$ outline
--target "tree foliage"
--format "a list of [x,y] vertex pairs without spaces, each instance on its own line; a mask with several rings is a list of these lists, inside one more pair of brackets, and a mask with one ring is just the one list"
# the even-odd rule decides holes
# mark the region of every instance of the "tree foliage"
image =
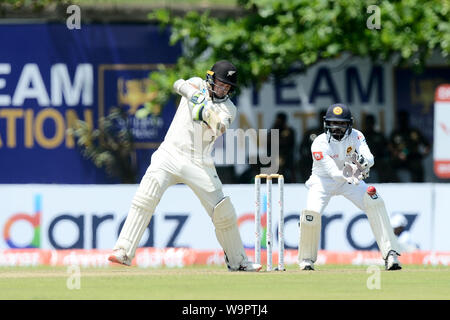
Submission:
[[65,4],[69,3],[69,0],[0,0],[0,9],[3,5],[3,7],[8,6],[11,8],[19,10],[22,9],[26,8],[30,8],[36,11],[42,10],[52,4]]
[[115,178],[119,178],[121,183],[137,183],[137,168],[135,158],[134,139],[130,127],[127,113],[121,108],[113,107],[107,117],[100,118],[99,128],[93,129],[86,121],[78,120],[73,128],[68,129],[68,133],[74,135],[83,156],[91,161],[99,168],[103,168],[110,177]]
[[[398,65],[410,65],[420,70],[433,52],[439,52],[447,61],[450,57],[450,0],[437,0],[423,1],[419,0],[375,1],[345,0],[334,1],[324,0],[238,0],[239,7],[246,12],[238,17],[214,18],[208,13],[189,12],[184,16],[174,16],[169,10],[157,10],[148,15],[153,19],[157,19],[163,28],[171,27],[171,44],[182,42],[185,51],[172,69],[161,66],[160,71],[151,73],[152,85],[150,89],[158,92],[157,98],[139,113],[144,116],[152,112],[152,105],[163,105],[171,95],[172,85],[176,79],[197,76],[204,77],[206,71],[216,60],[227,59],[236,64],[240,75],[240,87],[259,86],[271,76],[282,76],[293,69],[300,73],[320,61],[338,57],[344,53],[357,57],[367,57],[376,62],[390,61]],[[369,5],[376,5],[380,10],[380,29],[369,29],[366,24],[371,15],[368,11]]]

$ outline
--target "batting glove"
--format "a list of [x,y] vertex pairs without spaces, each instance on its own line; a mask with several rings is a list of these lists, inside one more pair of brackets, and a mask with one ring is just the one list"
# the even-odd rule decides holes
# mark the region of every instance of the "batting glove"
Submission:
[[211,107],[211,102],[205,99],[202,103],[198,104],[194,104],[193,108],[192,109],[192,116],[193,120],[198,121],[204,121],[208,122],[208,112]]
[[205,95],[200,92],[194,93],[190,100],[194,104],[199,104],[203,103],[206,99]]

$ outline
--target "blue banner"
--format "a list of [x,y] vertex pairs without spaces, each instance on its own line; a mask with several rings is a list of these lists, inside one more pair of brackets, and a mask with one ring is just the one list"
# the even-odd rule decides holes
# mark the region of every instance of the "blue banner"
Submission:
[[100,118],[107,115],[112,107],[122,107],[127,111],[136,145],[139,176],[142,176],[149,164],[151,154],[162,140],[175,112],[174,102],[163,106],[159,114],[145,119],[135,118],[136,111],[154,97],[148,92],[149,75],[159,64],[172,65],[181,53],[180,46],[169,46],[169,30],[161,31],[158,26],[138,24],[94,25],[83,25],[80,30],[70,30],[63,24],[15,24],[0,26],[0,183],[79,183],[83,184],[116,183],[120,180],[108,177],[103,169],[96,168],[92,162],[82,157],[74,138],[66,133],[78,118],[98,129]]

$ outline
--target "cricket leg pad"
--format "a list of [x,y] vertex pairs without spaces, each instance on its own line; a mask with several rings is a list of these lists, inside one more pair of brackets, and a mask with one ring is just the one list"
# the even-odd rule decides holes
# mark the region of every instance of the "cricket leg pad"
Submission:
[[383,259],[387,259],[389,252],[392,250],[400,254],[401,252],[401,248],[395,235],[388,216],[383,199],[376,193],[370,195],[365,192],[364,201],[365,211],[377,243],[382,255]]
[[113,250],[124,249],[127,257],[133,259],[137,247],[151,219],[155,209],[161,197],[161,189],[157,180],[150,175],[145,175],[140,184],[133,198],[129,212],[118,239]]
[[303,210],[300,219],[300,223],[298,253],[298,259],[299,265],[305,260],[309,260],[314,263],[317,259],[321,230],[321,214],[317,212],[308,210]]
[[238,269],[243,265],[247,263],[247,258],[237,224],[237,217],[233,206],[229,197],[225,197],[213,208],[212,221],[215,227],[215,232],[217,239],[224,251],[228,269],[233,271]]

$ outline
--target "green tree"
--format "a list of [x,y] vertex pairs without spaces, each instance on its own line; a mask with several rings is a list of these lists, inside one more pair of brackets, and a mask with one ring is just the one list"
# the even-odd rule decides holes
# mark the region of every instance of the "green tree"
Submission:
[[69,0],[0,0],[0,8],[9,6],[9,8],[17,9],[30,8],[34,10],[41,10],[48,6],[52,4],[65,4],[69,3]]
[[113,178],[119,178],[121,183],[137,183],[137,169],[133,136],[129,122],[128,115],[122,108],[114,107],[106,117],[100,118],[99,128],[95,129],[89,126],[87,122],[79,120],[73,128],[68,129],[68,133],[74,135],[83,156],[91,161],[99,168],[104,169],[109,176]]
[[[161,66],[159,72],[153,72],[150,77],[153,81],[150,90],[157,92],[157,98],[138,113],[141,117],[151,114],[155,105],[164,105],[172,93],[172,84],[176,79],[194,76],[204,77],[206,71],[216,60],[227,59],[236,65],[239,71],[240,87],[259,86],[271,76],[284,76],[295,67],[296,72],[301,72],[321,61],[338,57],[344,53],[354,57],[367,57],[376,62],[392,61],[398,65],[410,65],[420,70],[433,52],[437,52],[449,61],[450,49],[450,0],[437,0],[423,1],[419,0],[375,1],[345,0],[334,1],[324,0],[237,0],[242,12],[238,17],[218,18],[211,17],[209,12],[201,13],[191,11],[184,16],[176,16],[168,10],[157,10],[149,14],[149,18],[158,20],[162,28],[170,27],[172,32],[170,40],[171,44],[182,42],[184,51],[174,67],[168,68]],[[370,5],[376,5],[380,13],[380,29],[369,29],[366,24],[372,14],[367,12]]]

